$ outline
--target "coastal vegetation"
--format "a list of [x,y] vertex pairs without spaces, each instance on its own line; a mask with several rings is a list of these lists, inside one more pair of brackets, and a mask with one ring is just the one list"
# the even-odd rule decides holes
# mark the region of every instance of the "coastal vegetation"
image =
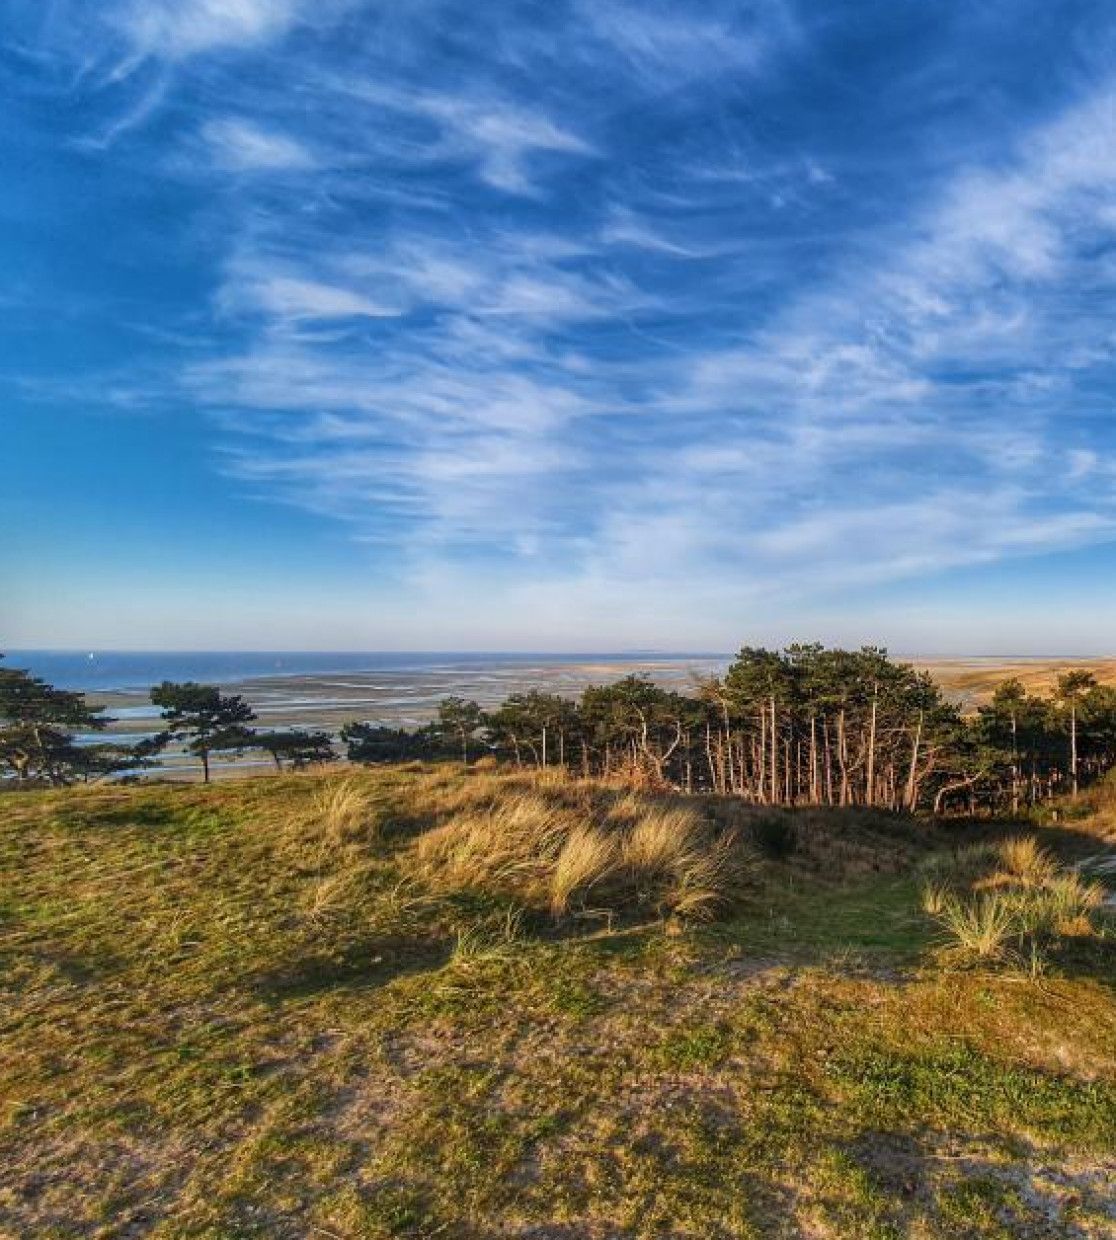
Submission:
[[1116,1151],[1116,957],[1104,883],[1116,824],[1116,788],[1102,779],[1029,821],[898,815],[878,806],[769,806],[735,795],[641,787],[559,766],[511,762],[473,758],[469,760],[312,769],[207,785],[163,782],[36,788],[4,798],[0,828],[0,1099],[0,1233],[38,1236],[269,1237],[694,1237],[1104,1237],[1116,1228],[1111,1172]]
[[[1048,694],[1031,692],[1016,677],[1001,681],[988,701],[968,713],[948,700],[931,676],[873,646],[852,651],[799,643],[779,652],[745,646],[723,676],[696,680],[690,693],[664,689],[640,674],[587,688],[577,699],[539,690],[513,693],[492,710],[459,696],[444,698],[430,724],[409,730],[361,720],[344,724],[337,739],[350,763],[493,759],[524,769],[561,769],[580,776],[689,794],[715,794],[767,806],[859,806],[907,812],[1017,814],[1102,780],[1116,762],[1116,690],[1082,667],[1063,671]],[[162,710],[163,730],[135,746],[75,744],[72,732],[103,729],[108,721],[78,694],[57,690],[22,671],[0,668],[0,767],[16,784],[57,783],[141,770],[172,742],[196,757],[208,782],[212,756],[235,757],[251,747],[267,752],[279,769],[332,761],[338,752],[329,733],[299,729],[254,730],[255,714],[244,698],[207,685],[165,682],[151,690],[151,701]]]

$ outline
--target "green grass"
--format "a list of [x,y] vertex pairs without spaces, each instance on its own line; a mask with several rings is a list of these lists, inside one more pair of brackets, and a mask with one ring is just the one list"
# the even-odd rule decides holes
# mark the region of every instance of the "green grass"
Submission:
[[[1020,973],[948,970],[934,952],[934,924],[920,911],[917,861],[948,842],[931,825],[837,814],[804,816],[794,851],[750,865],[721,921],[681,927],[650,908],[575,909],[560,920],[506,888],[452,890],[424,877],[417,855],[424,834],[524,789],[517,777],[402,768],[355,773],[344,813],[325,823],[319,776],[271,777],[238,784],[91,789],[0,797],[0,1236],[393,1237],[1105,1236],[1116,1228],[1110,1175],[1116,1150],[1116,1009],[1111,940],[1103,936],[1035,983]],[[536,790],[572,813],[588,793],[557,784]],[[707,807],[747,832],[736,808]]]

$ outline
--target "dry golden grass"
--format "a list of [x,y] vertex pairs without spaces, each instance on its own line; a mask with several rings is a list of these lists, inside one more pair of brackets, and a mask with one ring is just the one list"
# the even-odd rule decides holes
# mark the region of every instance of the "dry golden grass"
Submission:
[[753,857],[738,845],[735,833],[714,830],[696,807],[664,804],[661,799],[613,790],[597,783],[579,784],[558,773],[544,772],[538,775],[485,775],[472,779],[470,796],[457,792],[440,803],[445,819],[420,836],[415,850],[422,875],[437,889],[489,890],[562,916],[584,907],[590,897],[599,908],[613,913],[640,906],[686,918],[706,916],[729,900],[742,875],[752,869]]
[[595,827],[578,825],[567,836],[550,872],[550,908],[557,916],[566,913],[574,896],[584,897],[613,872],[618,855],[616,840]]
[[328,779],[318,790],[314,798],[314,809],[321,827],[323,840],[330,844],[340,844],[358,837],[367,838],[377,825],[367,789],[355,776]]
[[999,846],[998,855],[1003,874],[1013,883],[1023,886],[1042,886],[1050,881],[1057,873],[1057,862],[1051,853],[1042,847],[1034,836],[1020,836],[1006,840]]
[[1033,836],[1015,836],[995,845],[976,846],[922,868],[925,875],[941,881],[927,883],[922,892],[922,908],[943,927],[948,954],[975,962],[1012,960],[1036,962],[1043,958],[1045,951],[1060,939],[1091,936],[1097,931],[1092,917],[1103,904],[1107,893],[1101,884],[1084,879],[1078,871],[1061,868],[1056,857]]
[[577,821],[563,806],[549,802],[536,794],[512,794],[485,807],[475,807],[469,799],[441,825],[425,833],[418,842],[417,857],[426,875],[442,887],[503,887],[542,879],[555,862]]
[[712,837],[707,825],[689,808],[678,807],[664,810],[646,809],[622,840],[622,861],[636,884],[658,889],[659,905],[677,916],[692,918],[706,917],[729,900],[735,884],[755,864],[752,855],[740,846],[735,831]]
[[692,811],[682,808],[655,810],[643,806],[641,814],[632,815],[630,830],[625,834],[622,847],[623,863],[634,872],[646,876],[667,876],[675,870],[680,855],[698,846],[702,830],[700,822]]
[[1026,892],[1021,903],[1029,928],[1036,932],[1065,936],[1086,936],[1094,932],[1091,916],[1104,904],[1106,890],[1098,883],[1085,880],[1076,871],[1054,874],[1043,886]]

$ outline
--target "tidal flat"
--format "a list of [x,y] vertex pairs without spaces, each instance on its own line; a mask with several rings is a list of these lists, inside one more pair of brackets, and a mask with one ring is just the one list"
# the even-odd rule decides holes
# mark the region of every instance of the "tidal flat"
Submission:
[[[522,656],[457,662],[449,658],[439,665],[246,677],[223,685],[225,692],[243,695],[255,710],[261,727],[322,729],[335,734],[344,723],[357,720],[395,727],[417,728],[433,719],[440,699],[453,695],[477,701],[484,708],[493,708],[510,695],[534,689],[576,697],[589,685],[610,683],[632,674],[645,675],[663,688],[693,694],[703,679],[723,674],[732,659],[726,655],[663,655],[606,658],[525,660]],[[931,674],[947,696],[968,712],[990,700],[998,683],[1018,677],[1030,692],[1049,692],[1058,674],[1074,667],[1092,670],[1101,684],[1116,684],[1116,658],[1016,658],[989,656],[927,658],[912,655],[908,661]],[[104,707],[113,722],[100,739],[119,737],[134,741],[157,732],[161,718],[145,690],[133,688],[88,693],[91,704]],[[271,766],[270,759],[250,754],[216,764],[215,774],[241,774]],[[158,770],[161,775],[192,773],[197,763],[173,748],[162,755]]]

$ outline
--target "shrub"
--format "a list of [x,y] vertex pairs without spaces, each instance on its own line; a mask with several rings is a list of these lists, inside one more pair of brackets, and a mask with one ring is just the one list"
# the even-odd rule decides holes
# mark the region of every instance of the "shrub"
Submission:
[[775,859],[781,859],[790,855],[795,851],[798,842],[796,829],[789,816],[778,814],[766,814],[752,821],[750,828],[753,840],[764,854]]

